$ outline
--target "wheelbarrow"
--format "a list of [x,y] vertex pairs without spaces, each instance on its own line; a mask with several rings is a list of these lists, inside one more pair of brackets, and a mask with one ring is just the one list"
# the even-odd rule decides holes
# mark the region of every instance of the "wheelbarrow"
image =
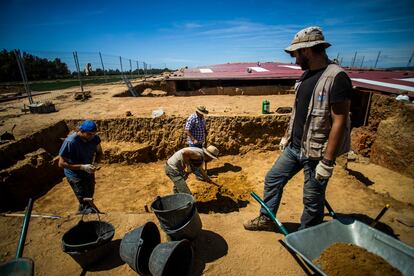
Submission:
[[15,258],[1,265],[0,266],[0,275],[8,276],[9,275],[21,275],[19,276],[28,275],[34,275],[34,263],[32,259],[28,258],[22,257],[27,233],[33,205],[33,201],[30,197],[26,210],[24,218],[21,232]]
[[[394,267],[401,271],[405,275],[413,275],[414,267],[414,248],[392,237],[381,232],[366,224],[356,220],[342,220],[336,219],[305,229],[290,234],[283,225],[275,216],[269,208],[256,193],[252,192],[252,197],[261,204],[268,214],[271,219],[275,222],[279,229],[285,236],[284,241],[286,245],[298,255],[316,272],[322,275],[327,275],[321,269],[321,267],[312,261],[317,259],[324,250],[335,243],[344,243],[353,244],[363,248],[370,252],[383,258]],[[330,208],[330,213],[334,211]]]

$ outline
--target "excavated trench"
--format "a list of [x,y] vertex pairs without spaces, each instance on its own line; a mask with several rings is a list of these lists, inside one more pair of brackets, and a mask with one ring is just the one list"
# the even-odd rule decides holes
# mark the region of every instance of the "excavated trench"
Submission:
[[[177,150],[186,146],[186,139],[183,128],[186,118],[164,116],[155,119],[147,118],[106,119],[96,121],[104,152],[103,165],[98,175],[97,184],[110,186],[115,196],[122,195],[118,200],[123,200],[125,204],[120,211],[140,211],[144,212],[149,202],[138,199],[150,195],[153,199],[159,192],[157,185],[163,187],[162,193],[170,193],[173,185],[163,172],[163,162]],[[57,154],[64,138],[80,124],[81,120],[68,120],[59,122],[19,140],[0,146],[0,210],[22,210],[30,197],[37,199],[42,197],[57,185],[65,181],[62,169],[57,167]],[[289,120],[289,114],[252,117],[237,116],[233,117],[209,117],[207,125],[209,130],[208,143],[218,146],[221,156],[241,155],[253,150],[276,150]],[[225,162],[218,162],[209,166],[208,174],[218,175],[217,181],[218,185],[207,185],[190,177],[188,181],[198,204],[199,211],[204,213],[215,212],[225,213],[235,211],[247,205],[250,192],[252,188],[242,168],[236,164]],[[126,185],[135,182],[137,191],[122,190],[122,185],[113,185],[122,183]],[[140,207],[130,207],[131,203]]]

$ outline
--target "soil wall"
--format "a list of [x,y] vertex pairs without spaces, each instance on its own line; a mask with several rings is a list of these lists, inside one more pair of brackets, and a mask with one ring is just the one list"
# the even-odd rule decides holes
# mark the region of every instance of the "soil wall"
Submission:
[[0,170],[9,167],[14,164],[19,160],[24,159],[25,154],[36,151],[40,148],[44,148],[45,150],[53,155],[57,155],[59,149],[61,145],[62,141],[60,138],[65,138],[68,132],[68,128],[64,120],[49,126],[21,139],[14,141],[5,144],[0,147]]
[[371,149],[371,161],[374,163],[401,173],[414,178],[414,146],[413,142],[414,132],[414,107],[410,105],[406,105],[394,116],[380,122],[378,128],[375,141]]
[[[226,155],[243,154],[250,150],[274,150],[278,149],[278,144],[286,129],[289,119],[289,115],[270,115],[272,116],[249,117],[240,116],[232,117],[208,117],[207,121],[208,137],[208,144],[216,145],[219,149],[221,155]],[[151,148],[150,152],[151,160],[164,159],[173,154],[176,150],[186,146],[186,136],[184,133],[184,125],[187,118],[171,117],[162,117],[154,119],[146,118],[110,119],[97,121],[100,138],[104,141],[112,142],[130,142],[147,145]],[[76,129],[81,120],[68,120],[67,122],[69,129]]]

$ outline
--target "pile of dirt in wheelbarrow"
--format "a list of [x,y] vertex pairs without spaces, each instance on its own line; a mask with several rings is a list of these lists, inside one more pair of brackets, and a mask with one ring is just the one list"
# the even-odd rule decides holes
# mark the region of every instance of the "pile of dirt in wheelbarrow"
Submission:
[[345,275],[365,275],[403,275],[400,271],[395,268],[382,258],[374,254],[367,251],[367,250],[353,244],[339,243],[335,243],[324,250],[320,256],[314,263],[321,265],[322,270],[328,275],[338,275],[336,276]]

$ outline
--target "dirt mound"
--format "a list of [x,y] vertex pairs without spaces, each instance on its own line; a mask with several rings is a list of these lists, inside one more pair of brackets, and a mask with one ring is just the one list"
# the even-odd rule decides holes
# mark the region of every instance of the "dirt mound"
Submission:
[[168,93],[166,91],[158,90],[154,90],[150,88],[146,88],[141,94],[141,96],[166,96]]
[[365,275],[402,275],[401,272],[393,267],[382,258],[362,248],[352,244],[336,243],[325,249],[321,256],[314,262],[321,265],[323,271],[328,275],[335,275],[339,276],[342,275],[346,276],[351,275]]
[[250,198],[250,193],[254,187],[248,183],[246,175],[242,172],[235,172],[228,175],[219,175],[217,178],[213,178],[214,184],[207,183],[198,181],[190,187],[197,202],[197,207],[200,213],[207,213],[211,212],[218,213],[225,213],[237,211],[241,208],[246,207]]

